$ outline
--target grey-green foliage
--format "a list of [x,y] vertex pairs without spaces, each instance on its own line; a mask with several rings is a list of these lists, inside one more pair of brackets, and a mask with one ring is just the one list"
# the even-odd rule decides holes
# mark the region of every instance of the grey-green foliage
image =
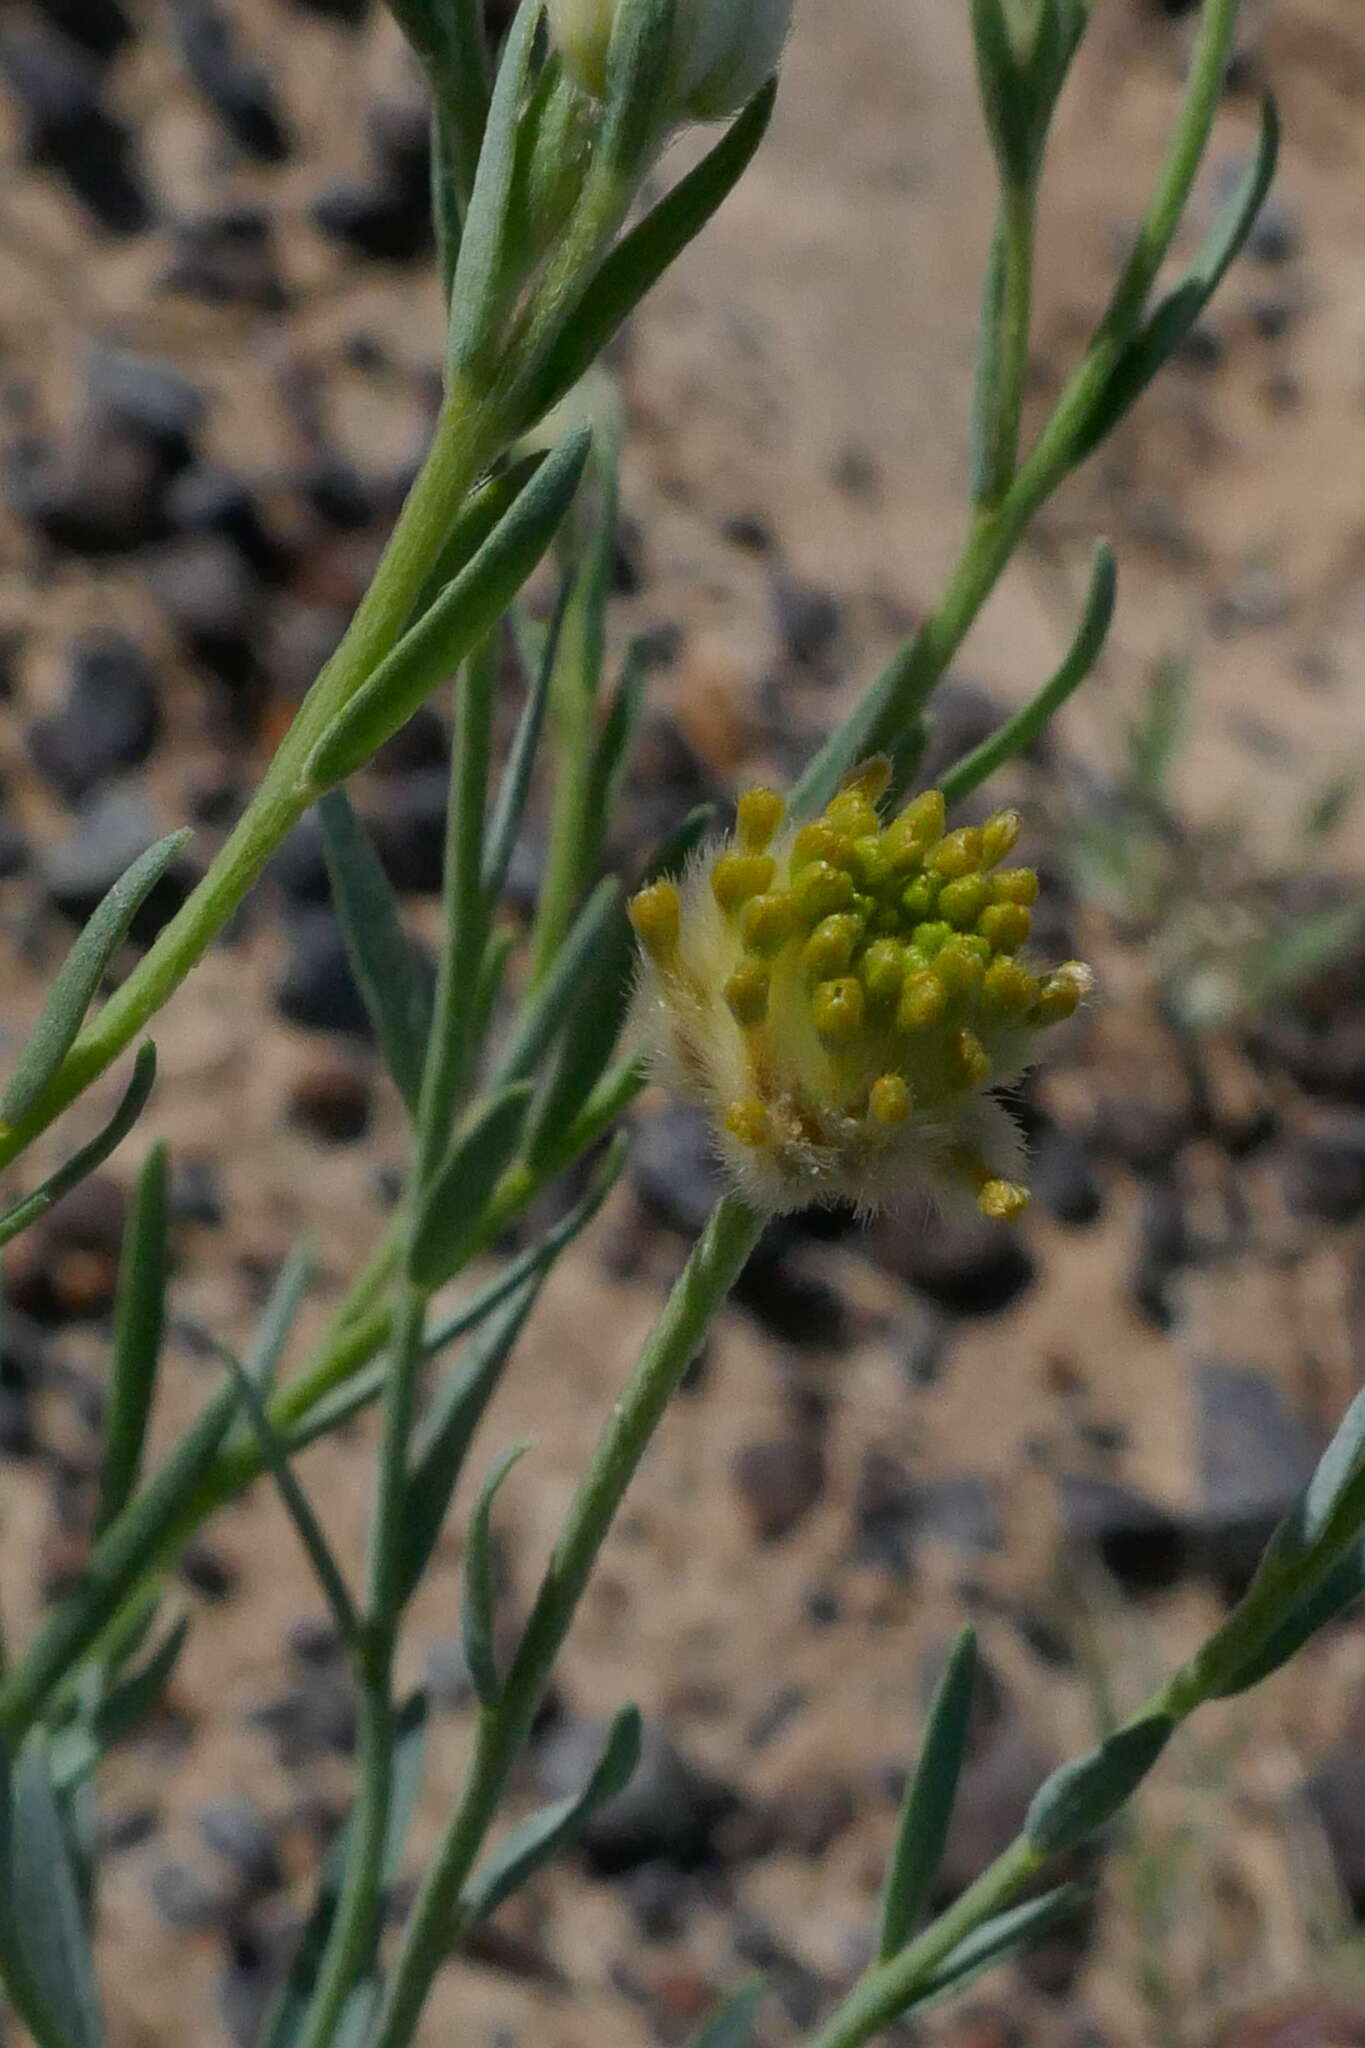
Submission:
[[[478,1706],[478,1737],[463,1788],[392,1950],[382,1942],[422,1772],[425,1708],[395,1690],[406,1607],[428,1572],[443,1573],[450,1507],[549,1272],[596,1214],[621,1169],[619,1142],[576,1204],[492,1278],[469,1285],[465,1269],[609,1134],[643,1079],[624,1030],[633,958],[620,879],[600,872],[650,677],[641,650],[611,645],[616,450],[602,446],[587,493],[588,437],[571,431],[547,454],[518,444],[590,367],[640,299],[726,198],[764,137],[776,87],[763,88],[706,154],[631,217],[666,131],[675,0],[618,0],[601,106],[575,89],[527,0],[493,69],[478,0],[392,0],[433,90],[433,197],[449,329],[446,397],[429,461],[353,627],[305,702],[245,820],[164,942],[92,1018],[92,1002],[139,904],[180,848],[169,840],[133,867],[77,940],[0,1109],[0,1161],[7,1162],[135,1040],[313,798],[319,797],[334,899],[384,1063],[406,1110],[412,1157],[396,1215],[293,1372],[286,1373],[313,1271],[304,1248],[287,1260],[243,1362],[221,1344],[229,1376],[149,1477],[143,1475],[168,1323],[167,1160],[154,1150],[142,1170],[123,1264],[97,1536],[83,1573],[0,1681],[0,1975],[39,2048],[96,2048],[101,2030],[86,1935],[91,1789],[99,1763],[173,1680],[188,1621],[157,1625],[164,1567],[205,1514],[263,1475],[277,1486],[350,1656],[361,1708],[356,1795],[265,2036],[265,2048],[408,2048],[430,1985],[464,1935],[531,1877],[628,1783],[640,1749],[639,1713],[623,1708],[583,1789],[487,1842],[602,1544],[671,1396],[756,1241],[761,1221],[732,1195],[719,1204],[611,1413],[530,1601],[497,1629],[494,1532],[520,1495],[499,1493],[518,1451],[492,1464],[463,1535],[463,1646]],[[798,817],[871,751],[889,755],[896,792],[911,789],[932,727],[934,691],[1042,505],[1119,423],[1197,318],[1248,234],[1275,165],[1273,108],[1242,186],[1181,276],[1158,291],[1211,131],[1236,23],[1236,0],[1207,0],[1172,145],[1109,302],[1053,408],[1028,438],[1031,284],[1043,161],[1056,108],[1091,11],[1085,0],[972,0],[971,21],[999,205],[977,357],[968,532],[941,601],[827,740],[793,794]],[[942,1915],[930,1910],[969,1741],[976,1653],[970,1632],[953,1651],[910,1777],[885,1891],[875,1960],[809,2045],[850,2048],[964,1986],[1084,1901],[1076,1885],[1022,1894],[1123,1809],[1190,1712],[1266,1677],[1365,1590],[1365,1423],[1354,1409],[1239,1608],[1151,1703],[1040,1789],[1020,1838]],[[427,987],[392,889],[341,785],[434,690],[455,691],[449,846],[435,989]],[[353,1590],[293,1460],[301,1447],[379,1404],[381,1443],[367,1585]],[[1116,565],[1101,542],[1072,648],[1031,702],[946,774],[949,796],[969,796],[1040,735],[1098,661],[1115,607]],[[1170,811],[1183,693],[1170,670],[1133,740],[1134,816]],[[103,1132],[0,1221],[3,1243],[110,1152],[147,1102],[156,1063],[144,1045],[124,1100]],[[541,904],[528,938],[503,913],[511,860],[539,784],[553,820]],[[740,2048],[762,2034],[762,1985],[746,1984],[703,2028],[695,2048]],[[500,775],[493,770],[507,652],[521,668],[525,702]],[[710,822],[697,812],[647,862],[647,877],[676,873]],[[542,628],[521,593],[552,548],[562,586]],[[1313,951],[1301,935],[1271,934],[1288,951],[1247,968],[1264,990]],[[430,1362],[460,1336],[466,1348],[438,1377]]]

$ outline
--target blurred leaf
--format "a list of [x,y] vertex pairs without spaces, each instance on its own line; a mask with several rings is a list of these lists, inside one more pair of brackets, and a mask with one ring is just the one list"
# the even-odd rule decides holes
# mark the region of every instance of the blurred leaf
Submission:
[[405,1600],[422,1577],[434,1549],[472,1441],[539,1292],[544,1274],[538,1273],[528,1279],[480,1331],[456,1369],[438,1391],[424,1417],[411,1458],[404,1501],[402,1593]]
[[319,792],[339,782],[362,765],[405,722],[438,684],[454,675],[463,659],[488,635],[544,554],[576,491],[588,453],[589,439],[586,429],[569,436],[547,458],[470,561],[350,699],[314,747],[307,764],[306,777]]
[[121,1255],[95,1531],[101,1534],[129,1499],[138,1481],[157,1377],[164,1322],[168,1267],[168,1184],[166,1147],[158,1143],[150,1152],[137,1181]]
[[1052,1775],[1031,1804],[1025,1825],[1029,1841],[1041,1855],[1051,1858],[1078,1846],[1115,1815],[1151,1771],[1177,1725],[1170,1714],[1153,1712],[1117,1731],[1088,1755],[1062,1767]]
[[1082,1911],[1088,1903],[1088,1892],[1079,1884],[1067,1884],[989,1919],[953,1949],[921,1987],[906,2010],[918,2013],[948,1997],[956,1997],[976,1978],[1014,1956],[1057,1923]]
[[464,1601],[462,1613],[462,1641],[469,1674],[480,1706],[490,1710],[496,1707],[502,1692],[497,1667],[495,1613],[495,1574],[491,1515],[499,1490],[513,1467],[532,1447],[528,1440],[512,1447],[493,1467],[481,1490],[468,1526],[464,1558]]
[[1170,775],[1187,731],[1191,679],[1187,663],[1168,658],[1158,663],[1152,676],[1142,717],[1129,733],[1129,772],[1138,791],[1153,803],[1164,803],[1169,793]]
[[19,1753],[13,1775],[7,1910],[12,1920],[13,1938],[22,1955],[23,1972],[58,2029],[55,2039],[65,2048],[102,2048],[104,2030],[72,1854],[49,1773],[46,1737],[40,1733],[30,1737]]
[[291,1248],[281,1265],[261,1314],[245,1363],[245,1371],[263,1396],[268,1396],[273,1386],[281,1360],[312,1278],[313,1262],[311,1249],[306,1240]]
[[1299,837],[1309,841],[1316,841],[1333,833],[1344,820],[1359,795],[1361,778],[1355,774],[1346,774],[1328,780],[1306,808],[1299,825]]
[[149,1097],[156,1075],[156,1055],[152,1042],[145,1042],[138,1050],[129,1084],[116,1111],[104,1129],[43,1183],[0,1218],[0,1248],[50,1210],[54,1204],[104,1162],[133,1127]]
[[1075,689],[1089,676],[1103,649],[1113,617],[1117,587],[1116,562],[1108,542],[1100,542],[1095,550],[1086,605],[1075,639],[1063,663],[1036,697],[988,739],[961,759],[940,778],[940,786],[949,805],[959,802],[1034,743]]
[[57,1788],[64,1791],[88,1774],[107,1751],[126,1738],[153,1712],[166,1690],[189,1634],[189,1616],[180,1616],[142,1668],[97,1701],[88,1725],[77,1723],[52,1737],[52,1775]]
[[595,749],[590,780],[590,808],[603,826],[616,814],[621,787],[629,767],[630,756],[639,727],[649,670],[646,642],[637,639],[628,650],[622,671]]
[[926,1910],[943,1853],[969,1737],[977,1664],[975,1632],[966,1627],[958,1637],[934,1697],[918,1766],[906,1788],[882,1908],[878,1959],[884,1963],[903,1948]]
[[1244,962],[1241,977],[1243,999],[1248,1007],[1260,1007],[1292,991],[1348,952],[1356,944],[1365,928],[1365,896],[1348,903],[1295,921],[1256,948]]
[[[344,1880],[354,1822],[349,1817],[328,1851],[314,1903],[285,1978],[267,2020],[257,2048],[297,2048],[304,2037]],[[390,1814],[383,1866],[384,1885],[391,1886],[399,1866],[421,1786],[424,1761],[427,1712],[425,1697],[418,1693],[401,1708],[393,1755]],[[357,1988],[363,2012],[368,2013],[369,1978]],[[347,2027],[349,2007],[343,2013],[341,2025]]]
[[626,1788],[639,1759],[642,1732],[639,1709],[628,1705],[613,1720],[601,1758],[583,1792],[543,1808],[510,1832],[475,1871],[459,1903],[459,1923],[467,1929],[484,1919],[517,1890],[566,1843],[572,1840],[592,1814]]
[[138,858],[108,892],[83,929],[53,981],[43,1012],[0,1102],[0,1124],[16,1125],[28,1114],[60,1066],[78,1034],[86,1012],[110,963],[124,942],[134,915],[192,836],[182,830],[161,840]]
[[767,1992],[766,1982],[761,1978],[755,1978],[730,1997],[703,2025],[693,2038],[689,2048],[746,2048],[751,2039],[754,2023]]
[[[979,506],[991,499],[1001,481],[996,472],[997,424],[1001,411],[1002,373],[1007,355],[1004,334],[1006,258],[1006,235],[1003,208],[998,215],[989,256],[978,328],[970,435],[970,473],[972,502]],[[1007,473],[1002,480],[1007,484],[1011,479]]]
[[321,799],[318,807],[334,901],[352,968],[386,1065],[408,1110],[415,1115],[420,1095],[423,1061],[431,1017],[431,995],[402,924],[397,900],[368,835],[356,817],[344,791],[337,788]]
[[1070,458],[1073,466],[1087,457],[1107,438],[1193,328],[1248,239],[1274,177],[1279,149],[1279,121],[1274,103],[1268,96],[1263,102],[1260,134],[1255,158],[1190,269],[1121,352],[1081,429]]
[[490,1095],[454,1140],[452,1148],[419,1203],[408,1255],[408,1271],[415,1284],[430,1293],[449,1281],[472,1254],[480,1236],[484,1215],[500,1176],[515,1154],[533,1097],[529,1083],[517,1082]]
[[753,99],[714,148],[635,227],[626,233],[597,269],[580,302],[564,324],[528,394],[520,424],[524,432],[551,411],[591,367],[623,322],[680,254],[697,237],[747,168],[769,124],[777,87],[770,83]]
[[1032,95],[1012,37],[1004,0],[971,0],[971,18],[981,104],[1003,182],[1020,186],[1032,179],[1034,164],[1035,110]]
[[702,842],[714,824],[716,808],[708,803],[693,808],[655,850],[640,876],[640,885],[644,886],[656,880],[674,877],[681,873],[691,855]]

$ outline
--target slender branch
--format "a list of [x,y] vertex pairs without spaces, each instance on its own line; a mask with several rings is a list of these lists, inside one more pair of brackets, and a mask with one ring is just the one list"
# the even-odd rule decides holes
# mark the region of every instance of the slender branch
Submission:
[[514,1762],[528,1734],[578,1604],[629,1485],[686,1370],[757,1241],[762,1220],[731,1195],[718,1203],[601,1435],[591,1468],[579,1487],[497,1706],[482,1712],[463,1793],[416,1901],[373,2048],[406,2048],[432,1980],[459,1932],[458,1899],[498,1810]]

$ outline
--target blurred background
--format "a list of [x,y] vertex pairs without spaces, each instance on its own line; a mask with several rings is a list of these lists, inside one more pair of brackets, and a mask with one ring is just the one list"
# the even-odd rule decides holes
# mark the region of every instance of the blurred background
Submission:
[[[603,1716],[634,1696],[652,1731],[640,1777],[569,1862],[494,1920],[433,2004],[422,2041],[547,2048],[684,2043],[711,2002],[758,1970],[772,1983],[761,2040],[797,2041],[867,1957],[898,1794],[948,1642],[970,1614],[988,1671],[943,1885],[957,1888],[1009,1839],[1046,1770],[1136,1701],[1221,1612],[1359,1381],[1365,1317],[1365,699],[1365,31],[1357,0],[1250,0],[1196,227],[1244,166],[1260,90],[1273,81],[1288,131],[1283,174],[1245,260],[1137,416],[1044,517],[943,690],[933,758],[951,759],[1050,672],[1072,632],[1098,532],[1120,552],[1120,611],[1104,665],[1012,786],[1046,882],[1045,952],[1095,960],[1106,1002],[1070,1028],[1022,1101],[1038,1199],[1019,1232],[894,1216],[861,1233],[837,1215],[771,1232],[660,1438],[585,1606],[519,1789],[532,1802],[577,1782]],[[4,0],[0,7],[0,908],[5,1040],[17,1046],[72,928],[138,849],[182,819],[197,837],[136,934],[144,942],[208,858],[362,591],[431,423],[441,362],[421,91],[395,31],[371,0]],[[652,707],[613,850],[630,860],[695,803],[754,773],[786,779],[934,598],[961,535],[974,321],[994,199],[961,7],[938,0],[803,0],[773,134],[737,195],[642,312],[611,365],[627,429],[614,627],[652,637]],[[317,1323],[371,1242],[396,1188],[402,1138],[345,965],[316,836],[307,823],[157,1031],[163,1080],[133,1143],[12,1250],[0,1351],[0,1590],[16,1637],[82,1558],[125,1186],[144,1146],[164,1134],[175,1158],[177,1319],[159,1426],[170,1433],[217,1383],[205,1333],[238,1337],[301,1232],[318,1244]],[[1267,1688],[1199,1719],[1091,1868],[1094,1914],[902,2039],[972,2048],[1341,2048],[1365,2042],[1365,1628],[1345,1624]],[[168,1701],[107,1774],[102,1958],[115,2045],[252,2042],[346,1793],[354,1721],[340,1657],[288,1528],[264,1492],[217,1518],[186,1558],[178,1594],[197,1620]],[[530,1430],[538,1445],[503,1513],[502,1595],[513,1624],[604,1413],[715,1190],[704,1134],[687,1111],[645,1097],[625,1187],[548,1292],[489,1428],[489,1453]],[[1189,10],[1154,0],[1103,0],[1059,124],[1045,197],[1033,402],[1041,409],[1087,335],[1156,167],[1189,50]],[[446,736],[435,710],[392,741],[356,794],[419,935],[439,887]],[[418,1847],[429,1844],[456,1785],[470,1725],[452,1551],[416,1610],[408,1661],[439,1709]],[[362,1554],[373,1441],[365,1427],[309,1453],[305,1473],[345,1556]],[[517,853],[513,914],[535,900],[541,816]],[[66,1119],[62,1147],[97,1121],[103,1098]]]

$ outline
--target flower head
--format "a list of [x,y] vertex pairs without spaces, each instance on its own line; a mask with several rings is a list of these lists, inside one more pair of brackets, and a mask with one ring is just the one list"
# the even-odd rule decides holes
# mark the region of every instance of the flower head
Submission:
[[926,790],[886,823],[878,812],[890,771],[878,760],[851,775],[818,820],[793,830],[775,791],[751,788],[740,798],[734,834],[696,856],[679,883],[657,882],[632,899],[631,914],[644,954],[640,1009],[672,1080],[711,1113],[720,1152],[742,1195],[771,1213],[840,1199],[870,1210],[914,1186],[949,1208],[968,1197],[988,1217],[1012,1220],[1025,1205],[1019,1132],[991,1090],[1012,1082],[1033,1061],[1042,1030],[1072,1015],[1093,990],[1091,970],[1074,961],[1043,973],[1027,958],[1037,874],[1005,864],[1021,829],[1017,812],[1000,810],[980,825],[949,830],[942,793]]
[[[777,69],[791,21],[792,0],[675,0],[667,100],[676,121],[721,119],[738,110]],[[546,0],[551,29],[567,70],[583,89],[598,99],[605,94],[608,52],[618,12],[633,0]]]

